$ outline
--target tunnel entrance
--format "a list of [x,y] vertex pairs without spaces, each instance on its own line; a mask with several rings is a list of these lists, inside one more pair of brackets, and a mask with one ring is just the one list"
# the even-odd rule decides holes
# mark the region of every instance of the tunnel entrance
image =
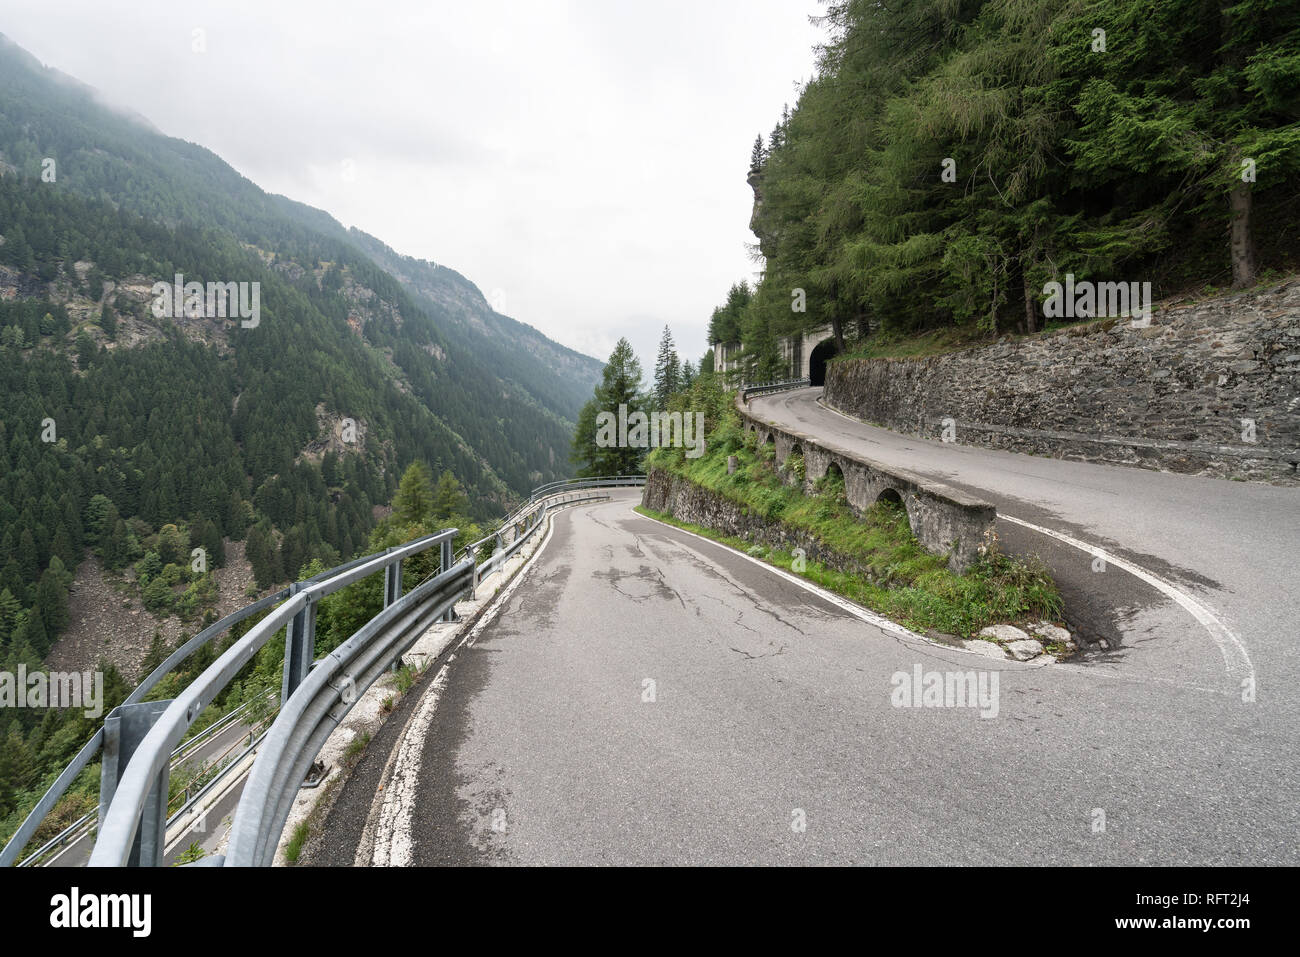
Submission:
[[838,353],[834,338],[828,338],[817,345],[812,351],[809,358],[809,377],[811,386],[825,386],[826,368],[828,360]]

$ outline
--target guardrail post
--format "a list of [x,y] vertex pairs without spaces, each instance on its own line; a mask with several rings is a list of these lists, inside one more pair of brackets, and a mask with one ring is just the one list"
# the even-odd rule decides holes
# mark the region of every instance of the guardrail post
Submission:
[[[440,569],[440,573],[444,573],[452,567],[453,563],[453,544],[450,538],[441,542]],[[445,622],[452,622],[458,620],[453,604],[448,607],[441,620]]]
[[396,602],[401,596],[402,590],[402,561],[398,559],[385,567],[385,577],[384,608]]
[[[285,703],[309,673],[314,657],[314,647],[316,627],[316,601],[309,601],[304,608],[291,619],[286,628],[285,654],[281,696],[280,701]],[[295,583],[291,588],[291,595],[301,591],[308,583]]]
[[[171,699],[118,706],[109,713],[104,722],[104,740],[101,771],[99,822],[104,821],[118,784],[130,759],[148,732],[171,703]],[[149,792],[126,865],[153,867],[161,866],[165,841],[169,766],[165,764]]]

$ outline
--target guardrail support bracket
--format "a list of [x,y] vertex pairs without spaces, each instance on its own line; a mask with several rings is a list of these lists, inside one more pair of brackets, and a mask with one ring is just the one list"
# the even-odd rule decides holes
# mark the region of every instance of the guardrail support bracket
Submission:
[[[171,703],[171,699],[118,706],[105,719],[100,791],[99,822],[103,822],[119,782],[130,759],[148,732]],[[161,866],[165,842],[169,767],[165,764],[149,792],[126,866]]]
[[402,564],[400,559],[385,567],[384,607],[388,607],[402,597]]
[[[315,600],[310,602],[288,622],[286,629],[284,668],[280,701],[285,702],[303,681],[311,668],[314,657],[317,607]],[[297,592],[304,583],[294,585],[293,593]]]
[[[441,543],[440,570],[440,574],[449,570],[453,564],[453,554],[452,541],[446,540]],[[454,604],[447,609],[442,618],[443,622],[453,622],[458,620],[457,616],[455,612]]]

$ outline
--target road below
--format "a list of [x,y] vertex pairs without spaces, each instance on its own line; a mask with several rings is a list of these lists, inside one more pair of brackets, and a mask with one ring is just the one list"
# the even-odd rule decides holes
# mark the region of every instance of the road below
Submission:
[[[229,787],[219,785],[224,792],[215,803],[180,835],[174,835],[163,858],[163,866],[175,865],[192,843],[198,843],[208,855],[215,851],[228,829],[228,818],[233,814],[243,787],[243,775]],[[180,763],[200,768],[242,753],[255,729],[242,721],[233,721],[230,725],[218,731],[187,753]],[[76,836],[41,866],[49,867],[86,867],[95,844],[87,831]]]
[[[637,496],[618,492],[610,502],[559,512],[551,535],[491,620],[426,674],[347,781],[325,824],[325,845],[312,863],[345,865],[383,860],[414,864],[1191,864],[1298,863],[1300,761],[1294,696],[1266,695],[1246,706],[1234,689],[1185,681],[1186,674],[1125,678],[1122,659],[1038,666],[999,661],[883,630],[743,555],[634,513]],[[898,674],[910,675],[921,672],[975,672],[997,683],[996,716],[983,717],[977,707],[899,707],[892,698]],[[380,785],[415,795],[400,826],[375,829],[372,801]],[[1187,649],[1218,660],[1213,644],[1188,637]],[[1278,568],[1277,587],[1295,571]]]

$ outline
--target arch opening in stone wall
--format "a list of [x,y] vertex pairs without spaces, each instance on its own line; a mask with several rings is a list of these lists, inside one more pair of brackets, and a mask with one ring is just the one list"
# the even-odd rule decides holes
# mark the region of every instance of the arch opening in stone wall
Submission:
[[902,508],[905,507],[904,501],[901,495],[897,489],[891,487],[887,487],[880,492],[876,498],[876,503]]
[[813,348],[809,356],[808,377],[812,386],[824,386],[826,377],[827,365],[830,359],[839,353],[833,336],[820,342]]
[[841,500],[845,500],[847,493],[847,485],[843,470],[839,464],[833,460],[828,463],[825,471],[819,480],[818,487],[819,491],[832,495]]
[[801,485],[805,480],[807,465],[805,461],[802,446],[796,441],[791,447],[781,464],[780,469],[786,482]]

